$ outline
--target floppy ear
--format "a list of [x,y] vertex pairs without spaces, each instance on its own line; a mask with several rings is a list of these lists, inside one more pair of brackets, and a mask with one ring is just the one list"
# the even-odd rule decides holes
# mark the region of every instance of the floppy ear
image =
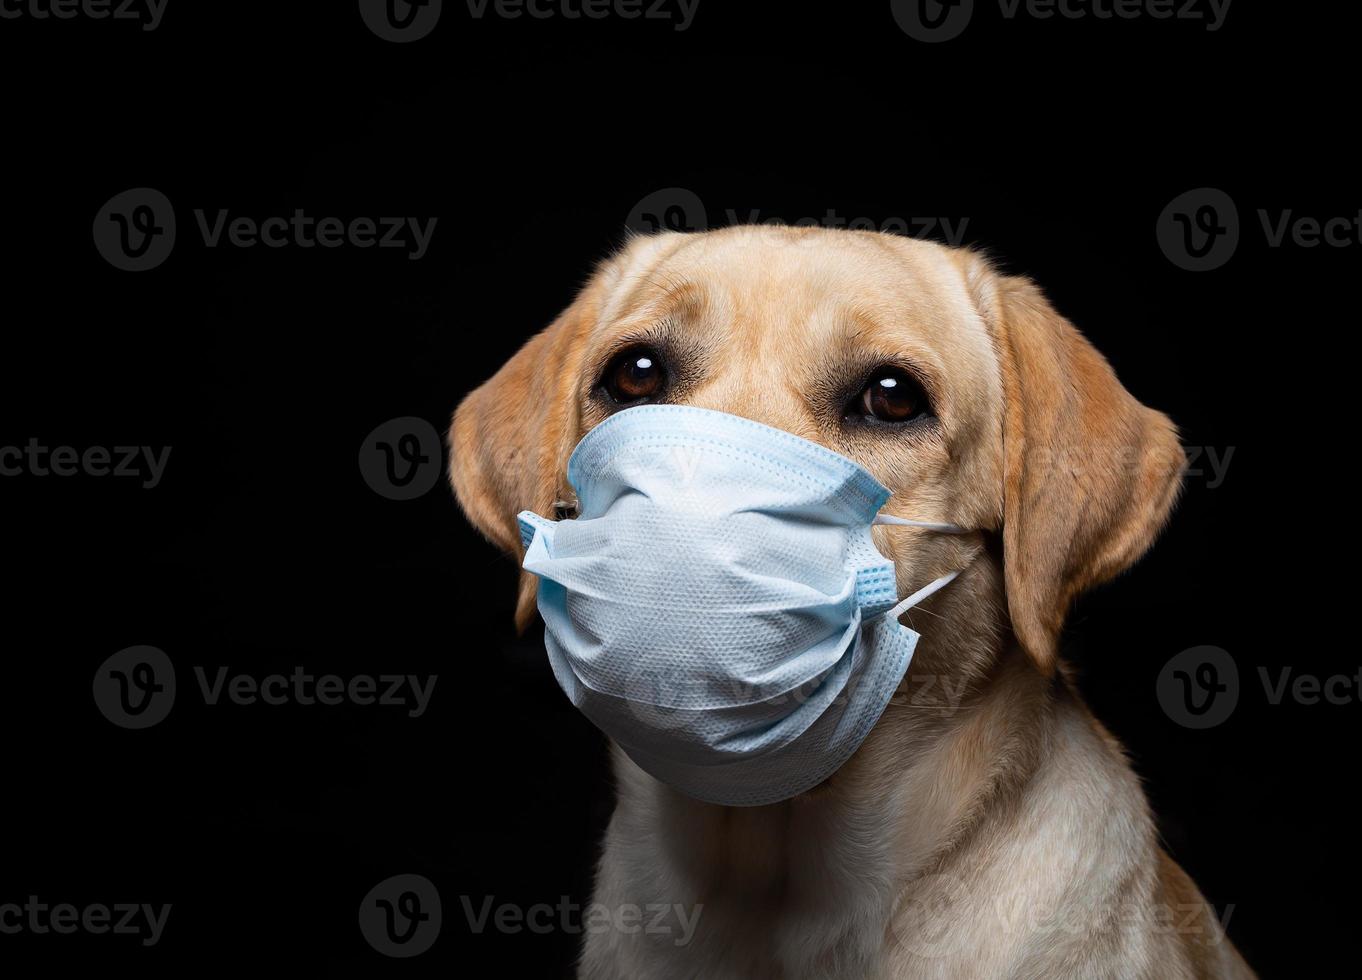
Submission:
[[[554,505],[568,489],[564,484],[567,459],[579,438],[578,387],[585,336],[597,314],[601,274],[597,273],[573,302],[551,325],[532,338],[490,379],[467,396],[455,411],[449,434],[451,480],[457,500],[471,523],[501,549],[519,560],[523,552],[515,515],[525,509],[552,518]],[[516,614],[517,631],[522,631],[534,616],[536,579],[522,570]]]
[[[547,517],[554,516],[554,502],[565,499],[572,489],[566,482],[566,462],[580,437],[579,390],[587,337],[617,285],[639,278],[662,256],[680,246],[687,236],[668,233],[633,237],[617,256],[604,260],[570,306],[548,327],[528,341],[492,378],[470,393],[456,409],[449,433],[451,482],[457,499],[469,520],[491,541],[517,560],[524,556],[515,515],[527,509]],[[522,632],[534,616],[537,578],[522,570],[516,614],[516,629]]]
[[1043,671],[1053,670],[1058,638],[1067,609],[1078,594],[1128,568],[1148,549],[1168,516],[1180,488],[1186,460],[1174,425],[1166,415],[1143,406],[1121,385],[1106,359],[1057,311],[1028,279],[996,275],[982,260],[974,256],[967,275],[981,311],[991,325],[1002,369],[1006,408],[1004,417],[1003,556],[1008,606],[1016,638]]

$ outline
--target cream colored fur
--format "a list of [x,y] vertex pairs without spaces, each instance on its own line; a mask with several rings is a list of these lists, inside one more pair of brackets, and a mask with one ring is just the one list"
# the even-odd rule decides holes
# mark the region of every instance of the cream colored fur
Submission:
[[[593,391],[605,360],[625,341],[666,331],[691,360],[679,402],[742,415],[819,442],[862,463],[893,491],[890,513],[980,529],[963,539],[879,526],[879,548],[896,562],[901,595],[954,568],[967,569],[956,582],[905,617],[924,636],[899,692],[859,751],[834,777],[801,798],[761,808],[726,808],[692,801],[651,778],[615,749],[618,803],[607,833],[593,900],[609,908],[681,906],[696,916],[693,931],[610,928],[588,933],[579,974],[588,980],[1019,977],[1167,978],[1252,976],[1224,934],[1217,913],[1158,845],[1144,794],[1119,747],[1082,705],[1056,656],[1057,635],[1073,596],[1130,565],[1152,544],[1176,497],[1184,458],[1171,422],[1131,398],[1103,359],[1027,280],[1000,275],[977,254],[885,234],[810,229],[740,228],[704,234],[639,237],[600,268],[568,310],[459,407],[450,434],[453,486],[469,518],[494,542],[519,557],[514,514],[525,507],[546,514],[566,495],[565,464],[573,445],[610,410]],[[911,360],[931,393],[938,424],[905,438],[848,429],[825,397],[829,366],[853,359]],[[522,577],[519,623],[534,617],[534,579]]]

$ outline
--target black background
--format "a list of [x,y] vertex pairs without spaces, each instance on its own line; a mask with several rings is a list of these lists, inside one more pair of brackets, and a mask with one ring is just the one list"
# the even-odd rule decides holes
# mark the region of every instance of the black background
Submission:
[[[612,802],[603,741],[554,686],[535,631],[517,640],[511,626],[516,568],[464,523],[444,482],[416,501],[387,500],[366,486],[356,461],[365,434],[394,416],[421,416],[442,430],[458,401],[564,307],[643,197],[670,186],[695,192],[715,227],[738,215],[969,219],[965,239],[1035,279],[1111,360],[1129,389],[1179,423],[1186,445],[1234,451],[1222,485],[1192,478],[1169,528],[1147,560],[1076,607],[1064,642],[1089,704],[1130,750],[1170,850],[1229,920],[1231,938],[1266,977],[1355,972],[1357,704],[1270,704],[1256,670],[1356,674],[1353,583],[1351,355],[1359,248],[1268,247],[1256,209],[1325,217],[1358,214],[1353,28],[1320,11],[1234,4],[1219,32],[1190,21],[1004,18],[984,3],[962,38],[929,46],[906,37],[883,4],[702,4],[686,32],[669,22],[476,17],[452,2],[428,38],[394,45],[369,32],[352,4],[170,3],[157,31],[118,21],[0,20],[5,184],[0,444],[173,446],[160,486],[109,477],[0,476],[5,566],[4,849],[0,901],[172,903],[162,942],[146,950],[128,936],[0,935],[0,962],[89,960],[151,974],[271,968],[340,975],[502,969],[529,976],[569,976],[577,935],[473,933],[461,904],[587,902],[591,864]],[[204,247],[192,209],[264,218],[299,208],[312,215],[439,217],[429,253],[416,262],[398,250]],[[192,666],[246,673],[438,674],[430,709],[418,719],[393,706],[205,706]],[[444,897],[444,931],[428,954],[403,962],[371,951],[355,924],[359,901],[376,882],[403,871],[430,877]],[[94,706],[91,677],[109,654],[137,643],[163,648],[176,664],[181,692],[167,721],[142,732],[115,727]],[[1209,185],[1232,195],[1244,225],[1238,253],[1217,271],[1184,273],[1159,251],[1154,223],[1175,195]],[[92,245],[92,219],[111,195],[153,186],[174,202],[180,230],[170,259],[147,273],[115,270]],[[1181,649],[1221,646],[1238,662],[1243,691],[1233,717],[1207,732],[1176,725],[1154,697],[1160,668]]]

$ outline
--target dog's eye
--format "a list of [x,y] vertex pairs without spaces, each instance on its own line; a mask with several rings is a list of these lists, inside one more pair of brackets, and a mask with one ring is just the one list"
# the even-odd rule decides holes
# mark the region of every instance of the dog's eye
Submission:
[[910,421],[926,413],[929,407],[927,399],[920,385],[906,372],[897,368],[883,368],[876,371],[866,386],[848,407],[848,414],[872,417],[883,422],[898,423]]
[[606,368],[601,383],[609,396],[618,404],[627,405],[653,398],[662,390],[665,380],[665,374],[660,357],[651,349],[635,347],[625,351],[615,357]]

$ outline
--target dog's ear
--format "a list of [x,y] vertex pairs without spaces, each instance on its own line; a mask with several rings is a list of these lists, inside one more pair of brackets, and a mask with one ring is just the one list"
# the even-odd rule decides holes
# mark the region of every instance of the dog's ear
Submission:
[[1017,640],[1045,673],[1053,670],[1060,629],[1071,602],[1081,591],[1109,579],[1131,565],[1148,549],[1167,518],[1178,493],[1187,461],[1170,418],[1139,403],[1120,383],[1108,362],[1049,302],[1033,283],[1023,278],[997,275],[979,256],[967,257],[965,273],[976,304],[991,328],[1002,369],[1004,396],[1002,519],[1004,574],[1009,612]]
[[[457,500],[470,521],[492,542],[518,560],[523,553],[515,515],[526,509],[554,518],[554,503],[571,491],[566,482],[566,463],[581,434],[578,406],[586,338],[615,287],[638,276],[643,266],[657,258],[671,235],[635,237],[617,256],[602,262],[571,305],[548,327],[528,341],[493,377],[469,394],[456,409],[449,433],[450,477]],[[522,570],[516,616],[517,629],[522,631],[534,616],[537,579]]]
[[[515,515],[526,509],[554,518],[554,502],[559,499],[568,457],[578,438],[577,394],[584,335],[594,321],[599,293],[595,278],[579,294],[574,303],[549,326],[529,340],[493,377],[469,394],[456,409],[449,433],[450,476],[456,498],[470,522],[493,543],[517,559],[523,552]],[[516,616],[517,630],[523,630],[534,614],[535,578],[522,570]]]

